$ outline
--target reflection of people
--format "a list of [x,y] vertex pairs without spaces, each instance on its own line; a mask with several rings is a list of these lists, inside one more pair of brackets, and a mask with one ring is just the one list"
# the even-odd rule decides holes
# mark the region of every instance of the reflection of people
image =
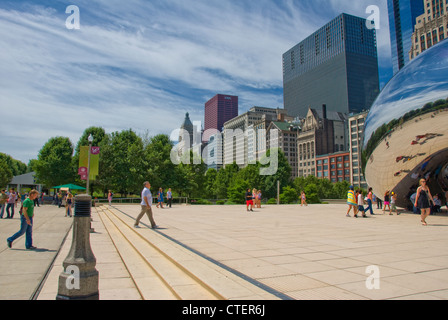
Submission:
[[415,206],[419,208],[421,212],[421,221],[424,226],[426,226],[427,225],[426,220],[427,217],[430,213],[430,201],[432,201],[432,197],[430,193],[429,187],[428,187],[425,179],[421,179],[420,182],[420,186],[417,190],[417,192],[415,202]]
[[32,245],[33,240],[32,237],[32,231],[34,211],[34,199],[36,199],[38,195],[38,191],[33,189],[29,194],[29,198],[25,199],[23,203],[23,208],[21,216],[21,226],[19,231],[11,237],[7,239],[7,245],[10,249],[12,247],[12,243],[18,238],[26,233],[25,246],[27,250],[32,250],[37,248]]

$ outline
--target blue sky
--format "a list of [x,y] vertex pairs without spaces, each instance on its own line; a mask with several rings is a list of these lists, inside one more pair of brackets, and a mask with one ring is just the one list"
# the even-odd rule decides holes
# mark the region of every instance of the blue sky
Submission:
[[[39,151],[49,138],[57,136],[69,137],[74,145],[88,126],[102,126],[108,133],[131,128],[139,134],[170,134],[182,124],[185,113],[189,112],[193,121],[203,121],[204,103],[218,93],[238,95],[241,114],[253,106],[283,107],[282,70],[282,54],[328,22],[343,12],[367,18],[366,7],[376,4],[380,10],[380,28],[377,32],[380,79],[382,87],[392,76],[389,30],[386,0],[276,0],[127,0],[94,0],[50,1],[0,0],[0,109],[2,114],[0,151],[26,163],[37,156]],[[68,5],[77,5],[80,11],[80,30],[67,30],[65,23],[69,15],[65,11]]]

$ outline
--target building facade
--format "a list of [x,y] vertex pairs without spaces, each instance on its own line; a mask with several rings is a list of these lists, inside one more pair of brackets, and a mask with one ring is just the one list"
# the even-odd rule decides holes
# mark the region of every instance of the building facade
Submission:
[[351,169],[350,179],[350,183],[354,186],[360,187],[364,189],[368,188],[362,169],[362,160],[361,156],[362,152],[362,143],[364,136],[365,120],[369,112],[363,112],[349,117],[348,121],[349,127],[350,149],[349,149]]
[[393,68],[394,74],[395,74],[409,62],[409,53],[412,47],[412,41],[411,39],[417,17],[424,13],[424,0],[387,0],[389,19],[389,23],[391,43],[391,51]]
[[448,0],[420,0],[425,2],[424,3],[425,12],[416,18],[414,31],[412,34],[411,41],[412,45],[408,52],[409,60],[413,59],[427,49],[441,41],[445,40],[448,36]]
[[297,166],[298,162],[297,145],[297,136],[299,128],[299,125],[288,122],[282,121],[274,121],[270,123],[266,133],[266,139],[267,149],[274,147],[279,148],[284,154],[291,168],[291,179],[297,178],[298,174]]
[[284,107],[288,114],[294,117],[305,117],[310,106],[326,104],[329,111],[333,111],[345,113],[358,112],[369,109],[379,92],[379,86],[378,63],[376,41],[376,29],[367,27],[365,19],[346,14],[342,14],[283,54],[283,69]]
[[350,153],[346,151],[340,151],[342,152],[331,153],[333,154],[320,155],[316,157],[316,176],[320,179],[328,179],[333,183],[345,181],[350,181],[351,164],[350,161]]
[[301,124],[301,130],[299,130],[297,138],[298,164],[298,177],[316,176],[316,156],[343,151],[347,151],[348,147],[347,140],[346,117],[343,113],[337,112],[327,112],[325,105],[319,110],[309,108],[307,115]]
[[204,122],[204,130],[203,141],[207,141],[213,133],[208,133],[207,130],[210,129],[215,129],[219,131],[222,131],[224,123],[238,116],[238,97],[229,95],[217,94],[211,99],[205,103]]
[[[255,130],[255,125],[260,123],[264,119],[275,119],[279,116],[277,115],[285,112],[284,109],[259,107],[255,106],[245,113],[228,121],[224,124],[223,137],[224,153],[223,151],[224,165],[235,163],[242,167],[246,167],[250,161],[255,162],[260,152],[257,147],[262,137],[257,135],[259,131]],[[249,157],[249,144],[251,149]]]

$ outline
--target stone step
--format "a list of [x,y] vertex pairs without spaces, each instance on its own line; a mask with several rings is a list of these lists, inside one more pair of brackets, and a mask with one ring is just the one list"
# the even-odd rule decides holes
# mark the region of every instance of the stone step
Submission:
[[[224,300],[229,299],[265,299],[276,300],[278,298],[253,284],[245,280],[176,243],[168,239],[154,230],[144,227],[136,229],[133,226],[135,220],[131,217],[122,213],[114,208],[102,207],[100,215],[105,215],[113,220],[123,233],[125,233],[132,244],[154,266],[157,272],[164,273],[167,278],[169,283],[180,292],[183,292],[185,299],[211,299],[211,298]],[[182,272],[174,271],[165,265],[168,260],[182,270]],[[196,283],[196,289],[192,290],[195,286],[190,282],[192,281],[200,284],[203,289],[199,291]],[[208,296],[204,295],[204,291],[208,292]],[[160,254],[164,257],[160,259]]]

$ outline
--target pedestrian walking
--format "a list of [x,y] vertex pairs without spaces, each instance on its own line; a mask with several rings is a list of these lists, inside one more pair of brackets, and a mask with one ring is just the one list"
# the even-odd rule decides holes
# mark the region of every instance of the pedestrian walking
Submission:
[[0,217],[2,220],[4,213],[4,211],[8,201],[8,194],[7,196],[5,189],[1,190],[0,201]]
[[257,194],[257,198],[258,202],[257,208],[261,208],[261,203],[262,195],[261,190],[258,190]]
[[109,205],[110,207],[112,202],[113,196],[113,194],[110,189],[108,192],[108,199]]
[[66,196],[66,216],[72,217],[72,210],[71,210],[73,202],[73,196],[69,191]]
[[[246,191],[245,197],[246,201],[246,207],[247,211],[253,211],[253,196],[250,190],[250,188],[249,187]],[[249,208],[250,206],[250,210]]]
[[432,198],[429,188],[425,179],[421,179],[420,182],[420,187],[417,189],[415,201],[415,207],[419,208],[421,212],[421,221],[422,225],[426,226],[427,224],[426,219],[430,214],[431,206],[430,201],[433,201]]
[[33,250],[37,248],[33,246],[32,232],[34,213],[34,200],[38,195],[38,191],[34,189],[30,191],[28,198],[24,200],[22,207],[21,218],[21,226],[19,231],[15,234],[7,239],[7,245],[10,249],[12,247],[12,243],[18,238],[24,234],[26,234],[25,246],[27,250]]
[[14,215],[14,207],[17,199],[17,195],[14,191],[14,188],[11,188],[8,196],[8,200],[6,209],[7,215],[6,219],[13,219]]
[[35,206],[39,207],[40,206],[39,203],[39,196],[38,196],[33,200],[34,202],[34,206],[37,207]]
[[[364,206],[364,202],[363,195],[362,191],[358,189],[356,193],[357,195],[358,212],[362,212],[362,217],[366,217]],[[355,217],[357,217],[357,213],[356,212]]]
[[304,191],[302,189],[301,194],[301,206],[305,205],[306,206],[307,206],[306,197],[306,195]]
[[357,213],[357,203],[355,194],[353,185],[352,187],[351,185],[349,188],[349,190],[347,193],[347,203],[349,207],[347,212],[346,217],[350,217],[350,212],[352,208],[356,217]]
[[368,190],[367,199],[367,203],[368,206],[365,212],[370,211],[371,216],[372,215],[374,215],[372,205],[373,207],[373,194],[371,186]]
[[393,192],[391,193],[390,202],[391,210],[390,215],[394,214],[392,213],[394,212],[398,215],[400,214],[397,209],[396,204],[396,202],[397,196],[395,192]]
[[153,229],[157,228],[157,226],[153,218],[152,207],[152,194],[150,190],[151,184],[147,181],[144,182],[144,187],[142,191],[141,196],[142,200],[140,204],[141,206],[141,211],[136,220],[134,224],[134,227],[139,227],[139,223],[144,214],[146,214],[151,224],[151,228]]
[[388,189],[385,193],[384,197],[384,201],[383,214],[385,213],[386,207],[387,206],[389,210],[390,216],[392,213],[391,214],[390,201],[390,192]]
[[159,204],[162,209],[163,207],[164,198],[163,194],[163,190],[160,186],[158,193],[157,192],[157,197],[158,201],[156,207],[159,208]]
[[168,205],[171,209],[172,205],[172,193],[171,188],[169,188],[166,195],[167,197],[167,207]]

